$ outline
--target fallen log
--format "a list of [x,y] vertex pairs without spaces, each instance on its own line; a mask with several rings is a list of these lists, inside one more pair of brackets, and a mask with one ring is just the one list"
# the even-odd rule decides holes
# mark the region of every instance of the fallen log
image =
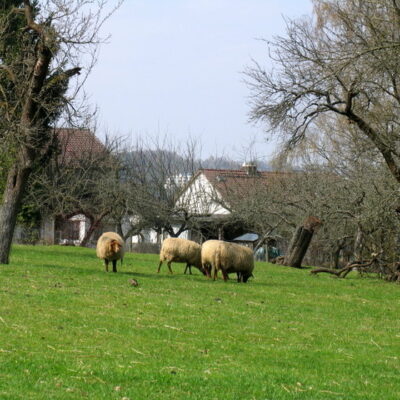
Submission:
[[315,275],[319,273],[327,273],[332,274],[340,278],[345,278],[352,270],[356,270],[360,272],[364,269],[364,270],[369,267],[375,262],[377,261],[377,257],[373,257],[372,259],[365,262],[358,261],[352,262],[348,264],[344,267],[340,269],[322,268],[316,268],[310,271],[310,273]]
[[332,274],[337,276],[340,277],[340,272],[341,274],[342,269],[334,269],[326,268],[320,267],[322,268],[317,268],[310,271],[311,274],[326,273]]

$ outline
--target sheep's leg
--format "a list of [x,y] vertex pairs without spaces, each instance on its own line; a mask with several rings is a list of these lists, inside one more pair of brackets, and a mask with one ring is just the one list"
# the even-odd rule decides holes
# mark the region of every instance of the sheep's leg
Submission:
[[207,264],[202,264],[203,270],[204,271],[206,276],[208,277],[206,278],[211,278],[210,270]]
[[113,272],[117,272],[117,260],[112,260],[113,270]]
[[108,271],[108,262],[110,262],[106,259],[104,261],[105,265],[105,269],[107,273]]
[[163,262],[164,261],[160,260],[157,272],[158,274],[160,271],[160,269]]
[[229,278],[227,273],[225,272],[227,271],[221,270],[223,277],[224,281],[226,282]]
[[218,269],[214,266],[212,268],[212,272],[214,282],[216,279],[217,281],[218,275]]
[[192,275],[191,265],[190,264],[186,264],[186,267],[184,273],[185,275],[187,272],[187,270],[189,270],[189,274]]
[[173,272],[171,268],[171,262],[173,261],[168,261],[167,264],[168,268],[170,272],[170,274],[173,274]]
[[189,266],[188,265],[187,263],[184,271],[184,274],[186,274]]

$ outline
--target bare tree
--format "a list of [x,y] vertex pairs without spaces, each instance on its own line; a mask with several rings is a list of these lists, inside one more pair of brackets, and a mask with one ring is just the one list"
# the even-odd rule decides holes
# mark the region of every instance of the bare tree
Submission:
[[[290,197],[289,195],[292,191],[294,175],[290,172],[271,172],[264,176],[255,176],[248,179],[240,179],[234,185],[226,187],[227,194],[222,205],[230,211],[230,215],[229,219],[230,223],[240,224],[245,230],[257,233],[260,238],[255,249],[272,239],[287,237],[291,229],[295,228],[298,218],[298,214],[303,212],[303,207],[294,196]],[[218,196],[216,195],[214,200],[218,201]]]
[[104,221],[115,225],[117,231],[125,240],[134,235],[141,235],[144,229],[153,229],[159,233],[166,232],[171,236],[178,236],[195,224],[192,213],[187,204],[176,204],[176,199],[180,191],[193,175],[199,164],[197,160],[198,152],[194,141],[189,140],[183,146],[174,144],[167,137],[162,140],[149,138],[145,141],[140,139],[134,146],[126,147],[120,139],[108,140],[105,144],[100,146],[98,140],[93,140],[92,146],[74,154],[55,154],[48,165],[42,170],[38,171],[31,177],[29,194],[26,199],[27,204],[34,204],[44,215],[62,216],[65,220],[79,213],[86,216],[90,224],[85,236],[80,245],[85,246],[96,228]]
[[89,130],[79,130],[65,129],[58,131],[57,137],[60,142],[60,152],[55,153],[47,165],[31,174],[28,192],[24,199],[25,203],[30,204],[44,216],[60,217],[66,220],[78,214],[84,215],[90,223],[80,246],[86,246],[93,233],[106,218],[110,218],[111,214],[120,208],[120,204],[124,202],[126,194],[121,180],[122,166],[118,158],[118,151],[119,139],[106,140],[105,144],[101,143]]
[[[292,182],[293,191],[286,194],[282,199],[282,210],[287,209],[287,202],[293,199],[293,193],[297,193],[297,199],[302,206],[304,211],[298,210],[300,216],[306,211],[310,215],[317,215],[325,222],[313,240],[309,252],[315,265],[331,263],[335,268],[349,260],[362,260],[368,258],[372,252],[384,251],[386,257],[394,261],[399,230],[399,219],[396,211],[398,184],[387,169],[383,158],[369,140],[358,135],[357,127],[334,119],[325,117],[319,121],[316,127],[310,129],[307,136],[295,147],[289,151],[283,151],[275,161],[275,166],[279,168],[290,166],[302,171],[297,176],[296,182]],[[269,197],[266,193],[265,202],[269,203]]]
[[253,100],[251,117],[255,121],[266,122],[274,133],[284,135],[289,145],[295,145],[303,139],[312,125],[324,114],[333,114],[344,119],[358,128],[358,134],[368,139],[382,156],[392,175],[400,183],[400,163],[399,152],[400,128],[398,120],[400,110],[399,73],[400,53],[400,6],[396,0],[348,0],[344,1],[328,0],[314,0],[316,18],[287,22],[287,36],[277,37],[269,43],[271,57],[274,62],[274,69],[268,72],[258,63],[247,71]]
[[[10,248],[18,210],[30,175],[37,166],[46,163],[53,149],[54,134],[51,128],[75,97],[82,84],[82,80],[77,80],[74,88],[71,87],[71,79],[82,72],[89,72],[96,58],[96,46],[102,41],[98,34],[101,26],[109,14],[104,15],[106,0],[93,1],[81,0],[70,1],[64,0],[49,0],[38,4],[30,0],[2,2],[0,13],[0,103],[1,125],[0,138],[3,151],[12,155],[7,166],[7,175],[0,213],[0,263],[8,263]],[[87,60],[86,71],[82,67],[82,57]]]
[[[200,165],[200,150],[199,145],[195,140],[189,139],[184,143],[179,144],[175,143],[168,138],[149,137],[145,140],[139,140],[133,145],[118,155],[123,166],[122,183],[126,195],[119,208],[115,208],[113,214],[117,225],[121,225],[121,233],[125,238],[139,232],[144,228],[151,228],[160,234],[166,232],[173,237],[177,237],[196,223],[188,204],[183,203],[177,204],[176,200],[180,192],[192,177]],[[126,228],[123,233],[122,225]]]
[[[238,182],[234,185],[227,181],[226,194],[222,199],[221,206],[230,211],[229,221],[237,225],[241,225],[245,230],[258,233],[262,240],[269,238],[279,239],[283,251],[307,216],[316,215],[323,223],[314,236],[307,254],[307,262],[316,265],[330,263],[337,268],[342,261],[343,257],[361,260],[373,252],[384,250],[387,256],[393,257],[399,226],[399,220],[394,210],[397,197],[397,183],[384,167],[383,160],[374,159],[370,150],[375,150],[361,145],[351,132],[345,132],[339,125],[337,134],[333,136],[331,128],[321,126],[316,137],[311,135],[289,154],[285,152],[286,159],[285,166],[286,170],[252,178],[251,184]],[[217,192],[214,197],[215,202],[221,201]],[[347,128],[353,131],[354,127],[345,124]]]

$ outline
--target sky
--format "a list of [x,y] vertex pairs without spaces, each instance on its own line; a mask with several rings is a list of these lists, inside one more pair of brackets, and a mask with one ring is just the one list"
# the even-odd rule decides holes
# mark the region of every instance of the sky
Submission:
[[169,136],[174,141],[184,143],[189,137],[201,142],[201,158],[224,155],[239,161],[251,161],[247,158],[268,159],[274,150],[274,144],[267,141],[262,127],[249,123],[249,90],[245,83],[244,71],[255,60],[262,65],[270,65],[266,44],[262,39],[270,39],[285,32],[285,17],[295,18],[311,14],[311,0],[126,0],[103,27],[103,34],[112,34],[107,44],[101,46],[98,63],[86,82],[86,90],[92,102],[97,105],[100,131],[129,138],[133,141],[138,137]]

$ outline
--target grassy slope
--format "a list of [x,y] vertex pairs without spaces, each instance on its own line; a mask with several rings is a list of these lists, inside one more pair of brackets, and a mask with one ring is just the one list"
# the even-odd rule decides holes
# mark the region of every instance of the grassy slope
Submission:
[[[67,247],[37,247],[19,246],[14,248],[10,266],[0,266],[0,399],[275,399],[400,399],[400,349],[399,286],[370,278],[361,279],[354,273],[343,281],[329,276],[310,276],[308,272],[258,263],[255,270],[256,279],[244,284],[208,281],[196,272],[193,276],[182,275],[184,265],[173,264],[174,276],[168,276],[166,265],[157,276],[157,255],[129,254],[118,274],[105,273],[93,250]],[[139,281],[139,287],[132,287],[128,281],[134,277]]]

